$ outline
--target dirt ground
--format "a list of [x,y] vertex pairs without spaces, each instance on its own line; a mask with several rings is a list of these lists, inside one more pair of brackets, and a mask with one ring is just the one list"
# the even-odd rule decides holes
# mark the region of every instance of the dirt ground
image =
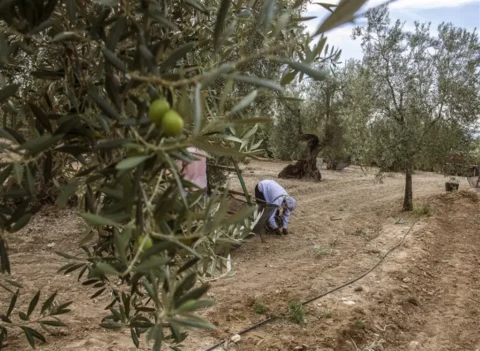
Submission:
[[[349,167],[340,172],[322,170],[323,181],[319,183],[289,180],[279,181],[297,201],[297,208],[291,218],[290,235],[283,237],[267,236],[265,244],[255,237],[233,253],[235,275],[230,279],[215,281],[209,295],[216,300],[216,305],[202,312],[218,329],[210,332],[193,332],[184,345],[185,351],[200,351],[271,315],[285,315],[243,335],[239,343],[226,348],[234,350],[397,351],[417,350],[432,351],[480,351],[480,209],[479,194],[469,190],[466,181],[460,184],[460,193],[444,194],[444,176],[418,172],[414,177],[414,192],[418,213],[406,214],[401,212],[404,177],[400,174],[387,174],[381,183],[375,179],[374,172],[363,173],[359,167]],[[57,275],[56,270],[65,262],[52,251],[69,249],[82,238],[83,228],[74,211],[59,211],[48,207],[20,235],[20,240],[13,244],[11,256],[14,276],[26,287],[21,299],[25,304],[37,289],[42,289],[43,297],[57,289],[60,300],[73,300],[72,312],[63,319],[70,325],[55,336],[48,336],[48,343],[36,349],[51,351],[57,350],[114,351],[135,350],[128,334],[104,330],[97,325],[104,313],[89,297],[93,292],[84,289],[74,276]],[[353,284],[306,305],[303,324],[296,324],[288,318],[288,307],[291,302],[308,300],[359,276],[378,263],[388,250],[398,244],[404,238],[403,243],[366,277]],[[244,170],[245,181],[251,193],[257,181],[267,178],[273,179],[286,164],[278,162],[257,162],[250,163]],[[22,335],[12,334],[8,350],[27,350],[28,346]],[[240,190],[239,184],[232,178],[232,188]],[[107,304],[107,297],[100,297],[100,302]]]

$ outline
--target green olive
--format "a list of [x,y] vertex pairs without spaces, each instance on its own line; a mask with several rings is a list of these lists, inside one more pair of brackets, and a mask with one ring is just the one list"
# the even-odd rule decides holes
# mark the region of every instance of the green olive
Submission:
[[155,100],[151,103],[149,108],[149,112],[148,114],[151,121],[158,125],[161,124],[162,120],[165,115],[170,109],[170,105],[167,100],[163,98]]
[[167,136],[171,136],[171,137],[179,135],[182,131],[184,127],[184,123],[183,119],[176,111],[172,110],[169,110],[163,117],[161,125],[164,132]]
[[[143,253],[151,247],[153,246],[153,242],[151,238],[148,236],[146,239],[145,244],[144,244],[141,252]],[[136,241],[135,248],[134,246],[135,253],[137,253],[142,243],[146,236],[144,235],[142,235],[138,237]]]

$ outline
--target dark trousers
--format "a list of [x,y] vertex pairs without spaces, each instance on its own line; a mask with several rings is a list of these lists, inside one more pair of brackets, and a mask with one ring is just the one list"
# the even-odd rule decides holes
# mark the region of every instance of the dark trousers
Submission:
[[264,207],[266,204],[266,200],[263,193],[259,190],[258,183],[255,188],[255,194],[256,202],[259,206]]
[[[278,208],[274,209],[270,207],[273,205],[268,206],[264,194],[259,190],[258,185],[256,185],[255,190],[255,197],[257,205],[262,209],[265,209],[271,213],[273,213],[269,211],[274,210],[275,212],[275,219],[277,223],[278,226],[281,226],[282,221],[281,219],[280,212]],[[265,226],[267,230],[268,231],[272,230],[268,222],[268,218],[267,217],[265,224]]]

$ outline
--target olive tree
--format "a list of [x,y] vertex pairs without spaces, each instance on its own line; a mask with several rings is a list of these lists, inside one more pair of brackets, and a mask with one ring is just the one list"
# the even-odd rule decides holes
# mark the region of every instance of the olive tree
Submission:
[[[193,145],[213,156],[235,157],[240,160],[255,154],[259,143],[252,138],[257,124],[269,120],[243,112],[256,100],[273,93],[283,97],[287,80],[279,81],[269,70],[250,75],[249,64],[256,62],[273,63],[287,69],[290,81],[298,74],[322,80],[325,74],[309,66],[320,53],[309,49],[309,43],[322,33],[350,20],[365,1],[344,1],[322,22],[314,36],[304,33],[297,10],[305,2],[247,1],[183,0],[85,0],[8,0],[0,2],[0,61],[4,85],[0,91],[3,116],[0,207],[0,252],[1,284],[11,295],[0,320],[0,347],[4,342],[10,328],[22,328],[30,345],[46,339],[37,329],[64,326],[57,315],[68,312],[69,303],[55,303],[56,294],[49,296],[39,308],[40,292],[33,297],[26,312],[21,311],[15,319],[19,286],[9,259],[9,237],[25,226],[42,205],[38,200],[39,185],[51,183],[61,191],[56,203],[64,207],[72,197],[77,197],[81,209],[79,214],[89,226],[79,249],[73,247],[67,252],[59,252],[68,262],[58,270],[65,273],[76,272],[83,286],[94,289],[92,298],[108,293],[113,297],[106,309],[111,313],[100,322],[105,328],[130,330],[133,343],[138,347],[143,334],[156,351],[166,344],[172,348],[186,338],[187,328],[213,328],[195,313],[213,303],[203,298],[210,285],[200,282],[226,262],[219,257],[250,232],[254,208],[248,207],[235,215],[228,216],[228,200],[225,192],[217,192],[205,200],[202,190],[185,191],[193,185],[184,179],[176,161],[190,161],[197,157],[186,150]],[[255,36],[255,51],[249,46]]]
[[403,210],[412,210],[413,204],[412,174],[422,152],[440,153],[445,150],[429,148],[429,140],[434,139],[437,126],[444,123],[456,124],[465,127],[475,122],[480,112],[480,62],[478,58],[480,54],[480,43],[477,33],[443,23],[439,25],[437,35],[431,35],[429,23],[416,23],[412,31],[406,30],[404,24],[398,21],[392,24],[389,17],[387,5],[367,12],[368,25],[355,29],[355,37],[360,38],[363,51],[363,67],[367,70],[372,90],[372,111],[368,118],[368,124],[375,127],[376,131],[367,142],[377,143],[379,137],[383,150],[401,164],[406,176]]
[[348,100],[345,96],[349,88],[347,82],[350,83],[347,79],[347,64],[343,67],[339,68],[332,67],[331,74],[323,81],[310,84],[306,90],[306,96],[304,106],[302,110],[311,128],[315,130],[320,135],[322,142],[322,146],[321,155],[327,160],[327,168],[335,168],[338,161],[346,161],[350,156],[348,153],[348,141],[345,136],[348,126],[344,111],[344,106]]

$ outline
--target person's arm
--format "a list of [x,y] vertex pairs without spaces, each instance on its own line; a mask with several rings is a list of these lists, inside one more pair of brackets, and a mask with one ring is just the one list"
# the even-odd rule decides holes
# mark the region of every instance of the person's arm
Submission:
[[287,229],[287,228],[289,222],[289,218],[292,212],[289,210],[287,208],[284,212],[282,220],[283,224],[283,229]]
[[[268,221],[270,226],[273,230],[276,230],[278,227],[277,222],[276,224],[275,217],[276,211],[274,211]],[[267,210],[268,210],[268,208],[264,209]]]
[[269,223],[272,229],[276,230],[278,227],[277,222],[276,224],[275,216],[277,212],[277,209],[280,208],[283,202],[283,198],[281,197],[279,197],[275,199],[271,205],[277,206],[276,207],[276,209],[274,210],[272,215],[269,220]]

